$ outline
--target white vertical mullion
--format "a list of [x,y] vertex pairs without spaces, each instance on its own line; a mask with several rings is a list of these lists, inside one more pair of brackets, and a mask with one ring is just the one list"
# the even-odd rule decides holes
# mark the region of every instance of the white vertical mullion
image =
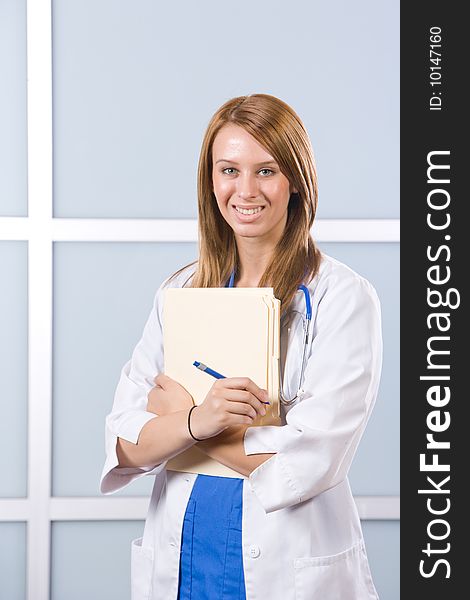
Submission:
[[28,522],[27,575],[27,600],[49,600],[50,586],[50,504],[51,482],[51,438],[52,308],[52,237],[51,233],[52,201],[52,71],[51,0],[30,0],[27,4],[27,112],[28,134],[28,216],[29,226],[28,267],[29,339],[28,351],[29,365],[28,416],[28,492],[30,511]]
[[32,235],[29,241],[29,398],[28,425],[28,493],[31,509],[28,527],[28,600],[49,600],[50,537],[51,452],[51,362],[52,342],[51,338],[52,306],[52,243],[38,235]]

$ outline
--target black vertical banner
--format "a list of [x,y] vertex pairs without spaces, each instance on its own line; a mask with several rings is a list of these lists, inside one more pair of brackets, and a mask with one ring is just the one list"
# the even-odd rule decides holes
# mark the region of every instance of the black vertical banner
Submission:
[[463,381],[465,371],[470,371],[467,328],[465,320],[469,267],[470,222],[465,217],[470,207],[469,193],[463,190],[463,181],[469,168],[466,164],[467,150],[468,111],[463,110],[464,101],[463,82],[467,80],[468,65],[464,59],[467,54],[468,25],[456,3],[430,2],[401,2],[401,161],[401,526],[401,600],[424,598],[428,600],[467,597],[466,570],[468,551],[464,544],[468,527],[463,515],[468,503],[464,490],[466,480],[470,480],[468,466],[470,435],[466,413],[470,398]]

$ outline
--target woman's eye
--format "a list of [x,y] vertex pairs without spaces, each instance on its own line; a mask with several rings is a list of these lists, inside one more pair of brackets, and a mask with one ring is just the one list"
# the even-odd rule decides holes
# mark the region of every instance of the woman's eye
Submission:
[[[231,175],[237,172],[235,168],[228,167],[221,170],[223,174]],[[267,168],[259,170],[261,171],[258,172],[264,176],[267,176],[272,174],[275,172],[272,170]]]

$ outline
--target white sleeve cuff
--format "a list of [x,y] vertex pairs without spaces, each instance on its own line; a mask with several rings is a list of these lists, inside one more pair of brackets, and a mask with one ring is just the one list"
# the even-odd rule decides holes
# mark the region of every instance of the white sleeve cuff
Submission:
[[104,494],[111,494],[123,488],[135,480],[146,475],[156,475],[166,467],[167,460],[153,467],[119,467],[119,462],[116,450],[118,436],[132,443],[136,444],[141,431],[143,427],[147,422],[156,417],[156,414],[145,411],[132,411],[132,413],[126,413],[124,422],[123,417],[113,417],[111,424],[111,419],[107,419],[106,428],[106,460],[102,473],[100,483],[100,491]]
[[270,458],[253,470],[249,477],[250,488],[254,491],[265,511],[267,513],[301,502],[304,494],[299,484],[295,479],[284,456],[280,450],[276,438],[281,432],[282,427],[270,426],[259,426],[246,429],[244,440],[245,454],[274,453]]
[[137,445],[137,443],[140,433],[145,424],[152,419],[158,417],[154,413],[142,410],[132,410],[119,414],[109,416],[106,421],[108,429],[114,433],[115,435]]

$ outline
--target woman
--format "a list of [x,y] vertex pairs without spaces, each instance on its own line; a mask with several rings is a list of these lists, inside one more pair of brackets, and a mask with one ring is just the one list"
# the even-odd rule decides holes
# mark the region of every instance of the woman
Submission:
[[[199,229],[200,247],[199,260],[177,272],[159,288],[142,337],[121,373],[112,411],[106,420],[107,458],[101,481],[102,493],[112,493],[147,473],[156,477],[143,537],[132,544],[132,587],[134,600],[206,600],[271,599],[370,600],[378,597],[370,574],[359,518],[346,476],[377,396],[382,359],[380,303],[372,285],[341,262],[319,252],[310,235],[317,205],[316,173],[310,141],[301,120],[287,104],[270,95],[256,94],[229,100],[214,115],[203,139],[198,172]],[[162,293],[166,287],[217,287],[231,284],[239,287],[272,286],[281,304],[281,364],[283,396],[281,426],[249,426],[258,414],[264,414],[265,391],[244,376],[216,381],[202,404],[197,406],[184,388],[163,374]],[[209,455],[240,473],[239,479],[166,471],[167,460],[194,444]],[[297,288],[304,283],[312,304],[306,360],[302,369],[304,297]]]

